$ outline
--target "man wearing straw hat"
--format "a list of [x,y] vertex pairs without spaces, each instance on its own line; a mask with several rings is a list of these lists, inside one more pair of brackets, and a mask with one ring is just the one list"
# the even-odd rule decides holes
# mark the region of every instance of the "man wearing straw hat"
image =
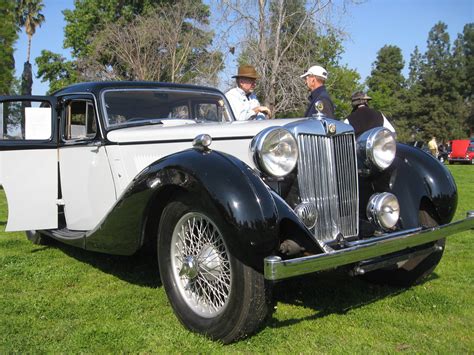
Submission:
[[238,73],[232,77],[236,79],[237,87],[234,88],[228,91],[225,95],[230,104],[235,117],[238,121],[254,119],[262,119],[269,118],[271,114],[270,109],[265,106],[261,106],[254,92],[256,84],[256,81],[259,77],[254,67],[250,65],[243,65],[238,68]]

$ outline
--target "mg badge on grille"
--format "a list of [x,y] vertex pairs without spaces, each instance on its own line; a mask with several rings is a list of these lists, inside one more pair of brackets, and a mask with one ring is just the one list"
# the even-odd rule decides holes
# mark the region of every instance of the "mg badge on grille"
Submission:
[[327,133],[331,135],[334,135],[336,132],[336,125],[333,123],[331,123],[327,125]]

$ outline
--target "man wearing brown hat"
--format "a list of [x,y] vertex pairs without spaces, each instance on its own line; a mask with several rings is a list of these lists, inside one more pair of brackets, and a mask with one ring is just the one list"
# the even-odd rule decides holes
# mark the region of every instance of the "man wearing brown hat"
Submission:
[[384,127],[395,133],[394,128],[382,113],[369,107],[368,102],[372,98],[363,92],[359,91],[354,93],[351,97],[353,110],[344,122],[350,124],[354,127],[355,135],[357,136],[370,129],[377,127]]
[[261,106],[254,92],[256,84],[256,80],[259,78],[254,67],[250,65],[243,65],[238,68],[238,73],[232,77],[236,79],[237,87],[230,90],[225,94],[230,104],[236,120],[262,119],[269,118],[271,114],[270,109],[265,106]]

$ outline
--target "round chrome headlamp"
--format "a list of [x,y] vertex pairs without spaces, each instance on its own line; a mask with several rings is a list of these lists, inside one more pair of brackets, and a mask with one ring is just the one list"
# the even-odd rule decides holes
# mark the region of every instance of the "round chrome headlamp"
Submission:
[[370,222],[375,224],[378,227],[387,230],[394,228],[397,223],[399,219],[400,213],[400,209],[399,205],[398,200],[395,195],[387,192],[382,193],[378,193],[374,194],[370,197],[369,202],[367,206],[367,217]]
[[257,134],[252,141],[250,147],[250,153],[252,159],[259,170],[274,177],[282,177],[290,173],[296,166],[298,155],[297,143],[293,135],[286,129],[278,127],[270,127]]
[[389,167],[392,163],[396,154],[396,140],[392,132],[385,128],[379,127],[367,131],[360,135],[358,139],[358,152],[364,159],[364,163],[370,167],[374,166],[380,170],[383,170]]

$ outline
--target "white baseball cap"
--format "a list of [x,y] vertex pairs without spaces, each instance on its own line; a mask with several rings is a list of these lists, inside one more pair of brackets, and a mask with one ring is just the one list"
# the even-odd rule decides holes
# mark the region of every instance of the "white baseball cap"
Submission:
[[303,78],[309,75],[313,75],[321,78],[325,80],[327,80],[327,76],[328,74],[326,70],[323,67],[319,66],[313,66],[309,68],[307,72],[300,76],[302,78]]

